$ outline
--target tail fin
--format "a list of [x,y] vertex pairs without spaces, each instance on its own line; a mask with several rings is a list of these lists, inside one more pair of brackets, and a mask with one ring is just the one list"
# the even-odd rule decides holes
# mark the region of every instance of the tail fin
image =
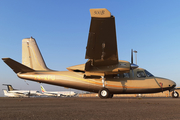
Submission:
[[41,85],[41,89],[42,93],[46,92],[45,88]]
[[22,64],[23,64],[35,70],[49,70],[46,65],[40,51],[36,42],[34,38],[30,37],[32,38],[27,38],[22,40]]
[[2,58],[3,61],[16,73],[23,72],[33,72],[34,70],[16,61],[10,58]]
[[13,85],[6,84],[2,84],[6,86],[7,86],[8,90],[9,91],[16,90],[11,86]]

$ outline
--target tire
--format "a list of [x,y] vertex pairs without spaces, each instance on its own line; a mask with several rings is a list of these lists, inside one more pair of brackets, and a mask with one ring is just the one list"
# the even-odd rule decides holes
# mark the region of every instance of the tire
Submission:
[[99,94],[98,92],[99,97],[103,99],[108,98],[109,98],[110,94],[109,90],[106,88],[101,88],[103,89],[99,90]]
[[179,93],[177,91],[173,91],[172,94],[173,99],[174,98],[178,98],[179,97]]

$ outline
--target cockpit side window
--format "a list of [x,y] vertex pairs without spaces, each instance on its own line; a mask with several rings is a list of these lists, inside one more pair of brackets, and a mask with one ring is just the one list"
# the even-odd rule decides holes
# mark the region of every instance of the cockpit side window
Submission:
[[130,78],[130,73],[123,73],[123,78]]
[[137,76],[138,78],[142,78],[146,77],[145,73],[142,71],[137,71]]
[[144,70],[148,78],[149,77],[154,77],[151,73],[146,70]]

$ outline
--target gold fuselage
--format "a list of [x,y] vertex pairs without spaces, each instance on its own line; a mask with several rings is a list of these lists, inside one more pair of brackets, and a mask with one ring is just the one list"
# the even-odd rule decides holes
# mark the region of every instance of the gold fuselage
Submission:
[[[65,71],[36,71],[38,72],[19,73],[17,74],[20,78],[34,81],[39,82],[51,84],[61,86],[83,90],[97,93],[102,87],[103,86],[102,79],[103,78],[84,78],[84,73],[79,72]],[[170,90],[176,86],[175,82],[172,81],[167,79],[155,77],[153,77],[137,78],[136,75],[135,76],[128,78],[123,78],[115,76],[115,77],[109,76],[111,77],[106,77],[105,82],[105,87],[109,89],[109,91],[113,94],[119,94],[148,93],[161,92],[166,90]]]

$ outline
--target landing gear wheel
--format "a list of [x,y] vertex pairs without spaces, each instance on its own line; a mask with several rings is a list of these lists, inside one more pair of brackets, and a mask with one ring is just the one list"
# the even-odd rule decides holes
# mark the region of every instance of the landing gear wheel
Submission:
[[179,97],[179,93],[177,91],[173,91],[172,94],[173,99],[174,98],[178,98]]
[[98,94],[100,98],[104,99],[105,98],[109,98],[110,94],[109,90],[106,88],[102,88],[101,91],[100,89]]

